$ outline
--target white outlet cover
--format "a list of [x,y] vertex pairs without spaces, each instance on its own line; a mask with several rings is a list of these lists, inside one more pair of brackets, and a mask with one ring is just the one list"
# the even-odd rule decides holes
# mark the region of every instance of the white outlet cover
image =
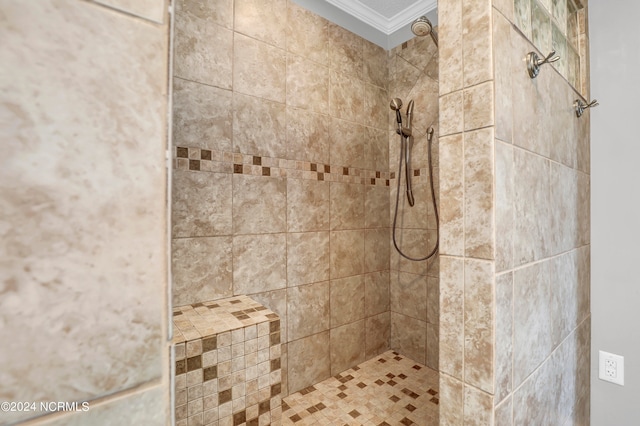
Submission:
[[[614,354],[603,351],[599,351],[599,379],[623,386],[624,386],[624,357],[619,355]],[[610,360],[616,364],[617,373],[615,377],[612,377],[606,374],[606,360]]]

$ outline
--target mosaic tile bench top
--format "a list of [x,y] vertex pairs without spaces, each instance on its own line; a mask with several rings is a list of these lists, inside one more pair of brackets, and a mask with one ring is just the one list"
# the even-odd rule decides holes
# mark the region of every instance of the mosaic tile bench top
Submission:
[[415,362],[393,351],[388,351],[340,374],[284,398],[282,404],[282,426],[309,426],[313,425],[332,426],[410,426],[437,426],[439,422],[438,372]]
[[175,355],[175,426],[257,426],[280,425],[281,410],[281,349],[279,316],[246,296],[238,296],[227,299],[195,304],[174,309],[174,337],[173,347]]
[[173,326],[174,333],[173,344],[211,336],[223,332],[261,323],[273,321],[280,318],[275,313],[247,296],[241,295],[229,298],[178,307],[173,309]]

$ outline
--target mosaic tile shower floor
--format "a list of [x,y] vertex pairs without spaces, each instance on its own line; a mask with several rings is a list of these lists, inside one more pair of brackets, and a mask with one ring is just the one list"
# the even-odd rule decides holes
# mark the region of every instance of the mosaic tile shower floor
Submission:
[[431,369],[393,351],[388,351],[340,374],[284,398],[282,405],[282,426],[309,426],[313,425],[340,426],[344,425],[353,426],[437,426],[439,397],[438,390],[438,373]]

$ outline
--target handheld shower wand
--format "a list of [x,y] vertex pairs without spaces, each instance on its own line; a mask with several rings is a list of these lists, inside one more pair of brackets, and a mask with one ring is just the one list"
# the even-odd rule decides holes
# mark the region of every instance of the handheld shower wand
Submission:
[[414,207],[415,201],[412,190],[412,181],[411,176],[412,172],[411,165],[411,154],[413,142],[411,126],[412,126],[412,119],[414,102],[412,99],[407,106],[407,127],[402,129],[402,134],[405,140],[405,148],[404,152],[405,160],[405,170],[406,192],[408,202],[411,207]]

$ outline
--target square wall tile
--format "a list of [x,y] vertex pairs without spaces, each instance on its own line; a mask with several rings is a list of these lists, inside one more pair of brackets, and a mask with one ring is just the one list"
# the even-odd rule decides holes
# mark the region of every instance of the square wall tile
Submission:
[[318,283],[294,287],[288,287],[287,292],[288,314],[288,332],[289,340],[292,341],[330,329],[330,286],[329,282]]
[[469,88],[464,89],[463,94],[464,114],[464,130],[468,131],[485,127],[490,126],[494,124],[494,92],[493,81],[489,81]]
[[287,159],[316,162],[329,164],[330,158],[329,154],[330,144],[329,134],[330,122],[329,116],[287,106],[286,111],[286,145]]
[[346,167],[363,168],[365,164],[364,157],[364,126],[332,117],[330,125],[330,164]]
[[265,234],[263,235],[242,235],[233,237],[233,276],[234,294],[252,294],[286,287],[286,234]]
[[284,104],[234,92],[233,103],[233,151],[247,154],[282,158],[286,157],[286,109]]
[[258,0],[235,0],[233,5],[234,9],[234,30],[238,32],[271,45],[284,49],[286,40],[287,4],[288,0],[273,0],[268,3]]
[[389,269],[390,249],[389,238],[390,232],[388,228],[383,228],[379,229],[373,229],[365,230],[365,235],[364,272],[384,271]]
[[330,93],[329,112],[332,117],[357,123],[358,124],[364,124],[364,99],[365,89],[363,81],[349,74],[342,73],[332,69],[330,75]]
[[464,180],[463,176],[464,164],[464,151],[463,134],[440,138],[439,146],[440,162],[440,236],[440,255],[464,255]]
[[287,51],[325,65],[328,63],[329,41],[329,22],[324,18],[306,9],[292,1],[287,1],[286,42]]
[[230,151],[232,147],[232,110],[229,106],[232,102],[232,91],[177,78],[173,78],[173,142],[174,146],[191,147],[197,147],[205,149]]
[[352,229],[357,229],[364,228],[364,193],[365,187],[361,184],[354,184],[338,182],[330,182],[330,214],[331,230]]
[[379,314],[390,310],[390,298],[389,294],[390,284],[390,275],[389,271],[372,272],[365,275],[365,314],[367,317]]
[[388,187],[376,185],[367,185],[364,190],[365,192],[364,208],[365,224],[365,228],[369,229],[374,228],[388,228],[390,225],[389,219],[390,203],[390,192]]
[[363,274],[350,277],[330,281],[330,305],[331,329],[336,327],[363,319],[365,315],[365,280]]
[[331,375],[336,375],[345,370],[361,363],[365,361],[365,321],[361,320],[356,322],[344,325],[336,328],[332,328],[330,334],[331,356]]
[[392,271],[390,278],[390,308],[392,312],[399,313],[425,322],[427,318],[427,277],[422,275],[416,275],[403,272]]
[[282,102],[286,95],[286,51],[266,43],[234,32],[233,89],[237,92],[277,102]]
[[[177,306],[217,299],[233,295],[232,281],[232,237],[201,237],[199,238],[182,238],[172,240],[173,304]],[[217,253],[213,257],[212,253]]]
[[305,338],[289,342],[287,345],[288,358],[287,362],[288,366],[288,389],[290,394],[328,378],[331,374],[330,363],[330,334],[328,330]]
[[441,371],[453,377],[462,379],[463,369],[464,339],[464,260],[457,258],[440,255],[440,318],[439,322],[440,326],[440,349],[439,358]]
[[390,314],[388,311],[380,314],[366,318],[365,329],[365,357],[370,358],[388,350],[390,347],[390,335],[391,331]]
[[354,230],[349,230],[345,231],[333,231],[330,235],[330,247],[331,251],[330,258],[330,276],[332,279],[361,274],[364,272],[364,231]]
[[287,178],[287,228],[288,232],[296,232],[329,230],[330,222],[330,182],[301,179]]
[[349,76],[349,78],[362,80],[363,76],[363,55],[364,43],[361,37],[338,25],[331,23],[329,25],[329,51],[330,67],[334,70]]
[[310,232],[306,233],[287,233],[287,278],[288,286],[293,286],[329,280],[330,253],[329,246],[329,232]]
[[277,178],[239,174],[233,174],[233,222],[234,234],[252,234],[285,232],[286,228],[286,220],[285,216],[286,206],[286,180],[282,178]]
[[329,68],[312,61],[299,56],[289,54],[287,57],[286,74],[286,102],[288,107],[293,107],[308,110],[319,113],[325,114],[329,114]]
[[427,322],[397,313],[391,311],[391,340],[390,344],[392,348],[418,362],[424,364],[426,363],[426,346]]
[[492,4],[491,0],[478,0],[471,2],[463,2],[462,13],[462,26],[465,30],[462,33],[463,67],[464,85],[467,87],[474,85],[493,79],[493,52],[491,47],[492,41]]

